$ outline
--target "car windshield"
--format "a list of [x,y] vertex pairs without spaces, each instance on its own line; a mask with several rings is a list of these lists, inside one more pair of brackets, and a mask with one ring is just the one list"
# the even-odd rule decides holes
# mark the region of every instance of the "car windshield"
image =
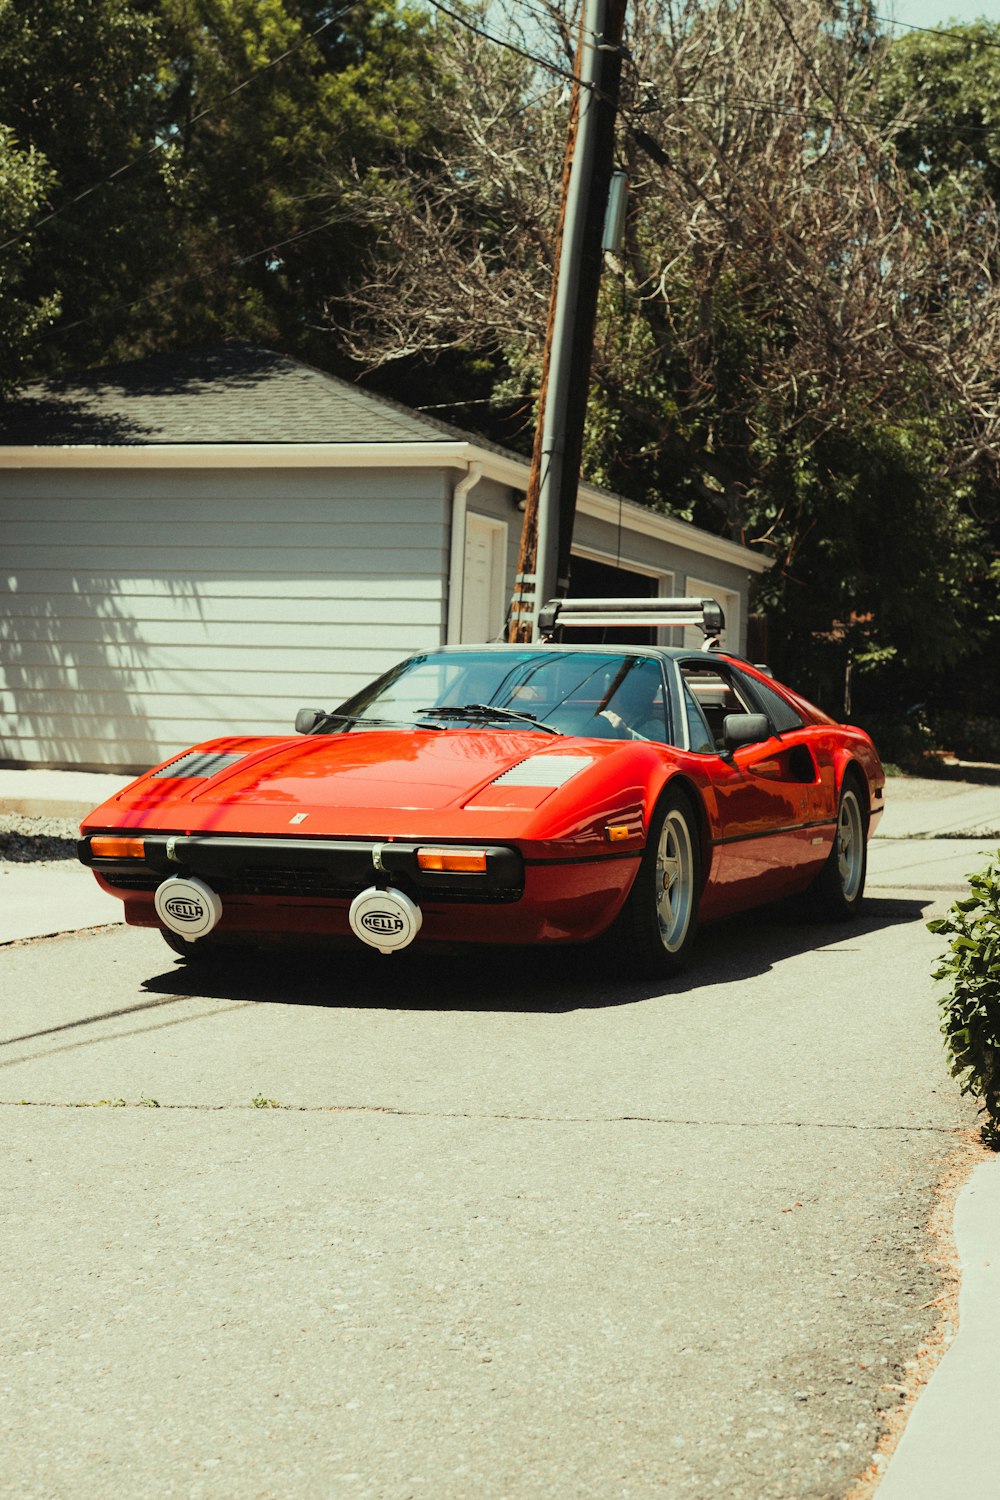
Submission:
[[618,652],[558,651],[512,648],[508,650],[428,653],[409,658],[341,705],[321,727],[323,733],[351,732],[376,719],[402,725],[492,729],[531,730],[536,723],[540,731],[603,738],[637,737],[667,742],[668,728],[662,669],[656,658]]

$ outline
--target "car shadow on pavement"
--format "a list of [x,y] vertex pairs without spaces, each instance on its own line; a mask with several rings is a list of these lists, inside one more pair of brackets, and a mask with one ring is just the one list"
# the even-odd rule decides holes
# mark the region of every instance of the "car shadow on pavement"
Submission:
[[533,1012],[554,1014],[635,1004],[750,980],[803,953],[839,947],[875,930],[923,921],[929,899],[871,897],[860,920],[853,923],[818,922],[788,904],[759,910],[704,928],[685,973],[670,980],[642,980],[624,976],[614,957],[598,946],[533,948],[481,948],[432,956],[408,952],[385,956],[356,949],[269,952],[222,950],[207,963],[185,964],[144,980],[142,991],[156,995],[333,1008],[483,1012]]

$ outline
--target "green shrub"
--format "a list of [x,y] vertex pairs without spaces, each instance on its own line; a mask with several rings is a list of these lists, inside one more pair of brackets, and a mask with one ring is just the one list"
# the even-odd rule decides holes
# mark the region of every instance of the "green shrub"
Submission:
[[948,935],[948,947],[932,977],[948,982],[950,992],[941,999],[942,1024],[953,1077],[961,1079],[962,1093],[977,1096],[986,1119],[982,1127],[983,1140],[995,1150],[1000,1150],[1000,850],[983,871],[970,877],[971,895],[953,903],[945,917],[928,923],[931,932]]
[[910,714],[871,714],[857,716],[861,725],[872,737],[883,761],[910,771],[922,770],[925,759],[935,748],[932,734],[922,715]]

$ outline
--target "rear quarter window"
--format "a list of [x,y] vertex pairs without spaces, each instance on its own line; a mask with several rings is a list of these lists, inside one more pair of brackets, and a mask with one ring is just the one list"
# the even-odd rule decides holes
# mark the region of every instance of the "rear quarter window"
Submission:
[[750,683],[752,693],[756,697],[767,714],[774,730],[779,733],[787,732],[803,727],[805,721],[793,706],[771,687],[755,678]]

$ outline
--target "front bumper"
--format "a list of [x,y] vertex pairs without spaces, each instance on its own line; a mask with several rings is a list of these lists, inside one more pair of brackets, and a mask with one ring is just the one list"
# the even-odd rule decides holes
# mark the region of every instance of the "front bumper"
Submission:
[[363,888],[384,884],[401,889],[419,904],[424,918],[417,943],[523,944],[588,940],[602,931],[618,913],[638,868],[640,852],[579,859],[525,862],[520,851],[507,845],[486,846],[485,873],[436,872],[418,869],[415,851],[437,841],[387,842],[131,832],[116,828],[115,836],[143,838],[143,858],[95,858],[88,835],[78,843],[78,857],[91,869],[104,889],[125,902],[126,921],[133,926],[160,927],[154,904],[154,891],[170,874],[202,877],[223,900],[223,917],[208,942],[309,938],[346,938],[353,943],[348,916],[350,903]]

